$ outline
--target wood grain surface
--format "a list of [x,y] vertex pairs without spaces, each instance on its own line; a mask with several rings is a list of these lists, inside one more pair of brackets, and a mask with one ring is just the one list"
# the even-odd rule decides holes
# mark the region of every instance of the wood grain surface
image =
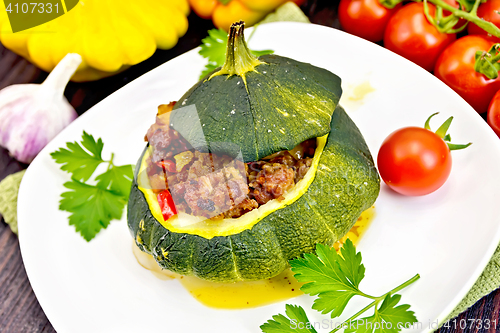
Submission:
[[[0,333],[50,333],[55,331],[41,308],[29,283],[22,260],[17,236],[13,234],[0,216]],[[82,83],[70,83],[64,93],[77,112],[81,114],[110,94],[144,73],[173,58],[199,45],[206,35],[206,31],[214,27],[210,21],[202,20],[191,14],[189,18],[189,28],[187,33],[173,49],[165,51],[159,50],[149,59],[115,76],[94,82]],[[487,333],[500,332],[499,316],[500,312],[500,290],[496,290],[480,300],[471,308],[449,323],[449,327],[440,329],[438,333],[465,332],[474,332]],[[0,89],[12,84],[33,82],[38,83],[42,82],[47,74],[41,71],[27,61],[0,45]],[[336,10],[339,1],[315,0],[308,1],[301,7],[313,23],[339,28]],[[13,173],[27,167],[23,164],[10,157],[6,149],[0,148],[0,180]],[[491,323],[490,328],[480,327],[480,319],[483,323],[488,319]]]

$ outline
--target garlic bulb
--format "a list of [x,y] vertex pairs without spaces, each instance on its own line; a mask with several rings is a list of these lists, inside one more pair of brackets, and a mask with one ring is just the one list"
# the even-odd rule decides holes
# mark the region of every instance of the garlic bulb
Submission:
[[0,91],[0,146],[5,147],[18,160],[25,163],[30,163],[46,144],[52,139],[65,127],[77,117],[77,113],[63,95],[65,87],[83,59],[77,54],[67,54],[53,70],[42,84],[21,84],[9,86]]

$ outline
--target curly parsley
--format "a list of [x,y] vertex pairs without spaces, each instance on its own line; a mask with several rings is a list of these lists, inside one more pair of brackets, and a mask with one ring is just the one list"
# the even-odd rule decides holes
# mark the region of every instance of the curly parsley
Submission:
[[[305,283],[300,289],[306,293],[317,297],[312,308],[324,314],[330,314],[331,318],[339,317],[352,297],[361,296],[373,300],[370,304],[336,327],[330,332],[333,333],[343,328],[345,333],[361,332],[366,333],[380,332],[393,333],[399,332],[402,328],[417,322],[414,312],[409,310],[410,306],[406,304],[398,305],[401,296],[395,293],[419,279],[418,274],[399,286],[379,297],[370,296],[360,290],[359,286],[365,275],[365,270],[360,252],[357,252],[352,242],[348,239],[342,248],[340,255],[332,248],[318,244],[316,250],[316,254],[306,254],[301,258],[295,259],[290,262],[293,271],[297,280]],[[311,323],[302,307],[286,304],[286,316],[280,314],[275,316],[260,327],[264,333],[290,333],[295,332],[316,333],[315,325]],[[373,314],[367,317],[356,319],[371,308],[375,308]]]
[[[84,131],[81,142],[70,142],[66,144],[67,149],[62,148],[50,154],[57,163],[62,164],[61,169],[71,174],[71,181],[62,184],[69,190],[61,194],[59,210],[70,212],[69,224],[75,226],[76,231],[80,233],[86,241],[91,241],[101,229],[106,228],[112,219],[121,219],[122,213],[128,199],[133,174],[132,165],[116,166],[113,162],[114,153],[109,161],[105,161],[102,157],[103,143],[100,138],[96,141],[93,136]],[[107,171],[96,176],[92,184],[87,183],[101,163],[108,163]]]

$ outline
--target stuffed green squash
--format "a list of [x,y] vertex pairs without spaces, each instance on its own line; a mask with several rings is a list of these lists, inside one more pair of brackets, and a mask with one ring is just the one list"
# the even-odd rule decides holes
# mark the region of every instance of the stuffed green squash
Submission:
[[155,258],[160,267],[184,275],[193,275],[205,280],[222,282],[266,279],[275,276],[288,267],[288,260],[313,251],[317,243],[332,245],[349,231],[361,213],[373,204],[379,193],[379,177],[367,146],[359,130],[338,104],[341,93],[340,78],[327,70],[276,55],[268,55],[255,58],[247,48],[243,35],[243,22],[231,25],[225,64],[194,86],[170,109],[162,110],[147,135],[148,144],[140,158],[136,168],[128,205],[128,225],[138,247]]

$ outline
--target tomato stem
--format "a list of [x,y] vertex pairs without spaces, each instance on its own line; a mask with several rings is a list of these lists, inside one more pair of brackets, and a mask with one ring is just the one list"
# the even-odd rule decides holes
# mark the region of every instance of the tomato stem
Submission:
[[500,29],[490,22],[482,19],[478,17],[476,13],[478,7],[480,3],[480,0],[476,0],[472,9],[470,12],[455,8],[442,0],[428,0],[433,4],[451,12],[451,14],[459,18],[462,18],[477,25],[477,26],[494,36],[500,37]]
[[[446,134],[450,126],[453,119],[453,116],[451,116],[441,125],[435,133],[437,135],[445,141],[450,151],[464,149],[468,147],[472,144],[471,142],[466,144],[454,144],[450,143],[451,139],[451,138],[450,134]],[[426,121],[423,127],[431,132],[430,123],[431,118],[438,114],[439,112],[432,114]]]
[[392,9],[397,5],[403,2],[403,0],[379,0],[379,3],[385,7],[389,9]]
[[451,116],[441,125],[435,133],[440,137],[443,139],[444,139],[450,126],[453,119],[453,117]]
[[428,130],[431,130],[430,126],[430,122],[431,118],[440,113],[438,112],[435,113],[430,116],[429,117],[426,121],[424,125],[424,128]]
[[484,74],[487,78],[491,79],[495,79],[499,76],[498,72],[500,71],[500,63],[497,62],[500,60],[500,43],[492,45],[489,51],[477,51],[475,55],[475,68],[474,66],[476,72]]
[[429,0],[423,0],[424,13],[427,19],[431,24],[435,26],[438,31],[442,33],[446,33],[450,34],[455,33],[462,31],[466,27],[467,23],[463,24],[460,28],[455,29],[454,26],[459,22],[459,18],[456,16],[451,14],[446,16],[443,15],[443,8],[439,6],[436,7],[436,12],[435,17],[432,17],[429,12],[428,2]]
[[457,150],[459,150],[464,149],[468,147],[473,143],[469,142],[468,144],[457,144],[447,143],[448,147],[449,147],[450,151]]
[[[467,9],[463,2],[468,3],[465,1],[458,0],[461,8],[456,8],[442,0],[424,0],[424,12],[428,20],[442,33],[456,33],[461,31],[467,26],[468,22],[472,22],[485,31],[494,36],[500,38],[500,30],[496,25],[477,16],[477,9],[482,0],[475,0],[474,4],[469,11],[463,9]],[[443,18],[442,14],[437,14],[436,18],[431,17],[428,10],[427,2],[434,4],[439,11],[439,8],[449,11],[451,14]],[[391,9],[404,0],[379,0],[380,4]],[[455,29],[454,27],[460,18],[465,19],[467,22],[460,27]]]

